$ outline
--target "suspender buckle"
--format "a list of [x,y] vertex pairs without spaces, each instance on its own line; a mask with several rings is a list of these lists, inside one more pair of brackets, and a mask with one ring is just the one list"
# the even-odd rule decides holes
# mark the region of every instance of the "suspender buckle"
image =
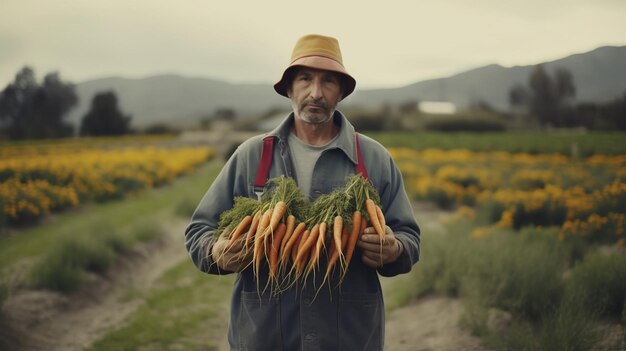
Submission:
[[257,196],[257,200],[260,201],[261,201],[262,195],[263,197],[264,191],[262,187],[260,190],[256,187],[254,187],[254,192]]

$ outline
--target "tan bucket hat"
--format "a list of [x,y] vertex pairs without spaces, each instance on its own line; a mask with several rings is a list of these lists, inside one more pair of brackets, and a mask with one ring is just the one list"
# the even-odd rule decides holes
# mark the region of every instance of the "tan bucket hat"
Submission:
[[341,53],[337,39],[331,37],[314,34],[310,34],[302,37],[297,42],[293,50],[290,64],[284,72],[280,80],[274,86],[275,92],[288,98],[287,91],[291,82],[291,72],[294,67],[306,67],[331,71],[340,73],[343,78],[343,99],[351,94],[355,89],[356,81],[344,68]]

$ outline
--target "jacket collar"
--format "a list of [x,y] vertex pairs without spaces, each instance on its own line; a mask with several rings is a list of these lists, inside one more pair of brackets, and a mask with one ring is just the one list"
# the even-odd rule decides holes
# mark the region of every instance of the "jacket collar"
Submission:
[[[346,155],[354,164],[358,163],[355,141],[355,129],[342,112],[336,110],[333,116],[334,122],[340,126],[340,130],[337,142],[337,148],[343,151]],[[294,122],[294,114],[292,111],[277,127],[267,135],[278,138],[281,144],[286,144]]]

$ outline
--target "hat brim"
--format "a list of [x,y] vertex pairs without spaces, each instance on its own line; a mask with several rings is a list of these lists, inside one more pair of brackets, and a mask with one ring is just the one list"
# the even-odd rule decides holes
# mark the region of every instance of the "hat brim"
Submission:
[[357,83],[354,78],[348,74],[344,67],[338,61],[321,56],[306,56],[297,59],[290,64],[284,72],[280,80],[274,84],[274,88],[277,93],[288,98],[287,92],[291,83],[291,79],[290,74],[293,69],[297,67],[303,67],[326,70],[335,72],[341,74],[343,81],[342,88],[344,89],[342,98],[345,98],[353,92]]

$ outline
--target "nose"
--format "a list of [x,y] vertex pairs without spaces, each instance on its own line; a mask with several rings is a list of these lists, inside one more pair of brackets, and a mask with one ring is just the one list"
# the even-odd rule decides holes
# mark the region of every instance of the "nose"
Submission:
[[321,98],[322,96],[322,85],[319,79],[314,79],[311,85],[309,94],[312,99],[317,100]]

